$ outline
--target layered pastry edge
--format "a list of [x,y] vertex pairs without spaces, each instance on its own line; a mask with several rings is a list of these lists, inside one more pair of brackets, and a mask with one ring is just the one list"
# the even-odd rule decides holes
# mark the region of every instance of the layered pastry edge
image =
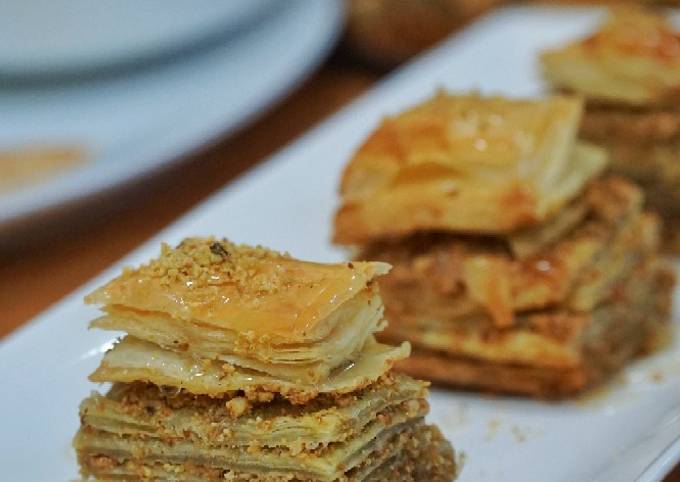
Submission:
[[283,254],[212,238],[189,238],[175,247],[163,246],[160,257],[138,268],[129,270],[87,298],[89,302],[103,303],[105,315],[91,324],[95,327],[128,332],[106,354],[91,380],[114,383],[107,395],[93,394],[81,403],[81,427],[74,441],[83,476],[104,480],[320,480],[378,480],[386,474],[403,474],[405,480],[419,480],[419,472],[442,482],[453,480],[459,468],[453,450],[436,428],[423,421],[428,411],[427,384],[393,372],[392,365],[409,354],[409,345],[389,346],[375,342],[374,333],[384,328],[383,309],[374,277],[386,273],[390,266],[383,263],[347,263],[328,265],[298,261]]

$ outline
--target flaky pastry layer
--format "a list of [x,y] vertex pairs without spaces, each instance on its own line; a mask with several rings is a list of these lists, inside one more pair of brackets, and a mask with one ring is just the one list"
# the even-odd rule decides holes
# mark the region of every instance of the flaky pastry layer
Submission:
[[[388,443],[369,454],[360,466],[343,474],[335,481],[340,482],[358,481],[373,482],[383,482],[397,480],[405,482],[420,482],[426,480],[434,482],[451,482],[456,476],[460,468],[450,443],[446,441],[436,427],[420,424],[413,429],[405,431]],[[180,479],[189,482],[205,481],[260,482],[301,482],[301,480],[287,472],[265,471],[250,471],[246,472],[197,464],[193,462],[179,463],[163,462],[150,463],[138,460],[121,460],[101,454],[81,453],[79,458],[86,475],[96,475],[107,480],[150,480],[166,481]]]
[[614,10],[597,32],[586,38],[559,49],[545,52],[541,58],[546,77],[554,86],[583,95],[590,100],[598,100],[602,102],[635,105],[674,105],[680,98],[680,36],[665,18],[650,10],[629,7]]
[[246,343],[301,343],[323,339],[334,329],[328,318],[339,307],[365,289],[374,277],[385,274],[390,266],[380,263],[325,264],[301,261],[262,247],[251,247],[213,238],[188,238],[174,248],[164,244],[159,257],[137,268],[124,270],[123,274],[86,297],[86,301],[114,310],[145,313],[162,314],[174,320],[200,324],[209,328],[228,330],[238,333]]
[[542,100],[514,100],[497,97],[482,97],[477,95],[457,96],[440,93],[432,99],[385,121],[371,134],[346,167],[341,184],[341,207],[336,215],[334,241],[343,244],[361,244],[376,238],[405,235],[417,230],[442,230],[485,233],[502,233],[543,222],[579,193],[586,182],[602,171],[606,163],[606,154],[598,148],[574,143],[583,105],[575,98],[558,97]]
[[410,346],[406,342],[397,347],[379,344],[371,337],[357,355],[356,359],[335,370],[326,380],[316,383],[291,382],[267,374],[212,360],[201,360],[186,354],[164,349],[156,345],[127,336],[106,353],[99,367],[90,377],[90,381],[120,383],[143,382],[185,390],[198,395],[220,396],[241,390],[245,392],[246,397],[256,400],[264,394],[279,394],[295,403],[306,403],[321,393],[344,394],[360,389],[373,383],[387,373],[397,361],[409,356]]
[[590,314],[577,315],[556,312],[528,316],[524,326],[510,330],[484,329],[482,323],[459,330],[422,325],[419,329],[412,323],[404,323],[386,335],[401,339],[407,336],[415,346],[413,357],[398,364],[398,368],[414,376],[421,376],[434,381],[466,387],[479,388],[503,392],[541,396],[555,396],[573,393],[601,380],[620,368],[633,356],[648,349],[650,342],[667,324],[674,279],[669,272],[654,263],[650,266],[641,267],[631,276],[631,280],[620,288],[613,299]]
[[252,401],[238,394],[231,397],[219,398],[193,395],[187,392],[173,393],[148,384],[116,384],[105,397],[96,393],[82,402],[80,410],[82,423],[94,429],[122,436],[154,438],[169,441],[187,439],[198,445],[208,447],[233,446],[262,447],[280,447],[293,454],[312,451],[336,442],[342,442],[360,434],[367,424],[378,417],[386,417],[397,412],[409,412],[420,413],[426,406],[427,384],[399,374],[392,374],[377,382],[356,392],[340,396],[321,396],[304,405],[295,405],[277,397],[270,400]]
[[334,310],[324,322],[333,327],[323,339],[294,343],[278,339],[252,341],[239,332],[190,320],[180,320],[169,318],[166,314],[137,311],[114,306],[104,308],[109,314],[91,322],[92,327],[126,332],[137,339],[148,341],[164,348],[203,359],[219,360],[243,368],[250,369],[292,382],[314,383],[326,379],[334,369],[355,358],[371,335],[384,327],[382,300],[378,292],[377,284],[363,290]]
[[288,474],[289,477],[304,480],[335,481],[342,478],[345,473],[360,468],[373,453],[388,450],[378,464],[395,454],[412,433],[422,425],[422,418],[417,417],[418,412],[400,412],[370,422],[360,434],[347,441],[333,444],[313,452],[293,455],[282,449],[267,449],[251,450],[239,447],[229,447],[213,448],[197,446],[186,440],[178,440],[168,444],[156,439],[136,438],[124,438],[85,427],[81,429],[74,442],[77,451],[81,457],[91,455],[104,455],[120,461],[133,459],[149,464],[160,463],[182,463],[190,461],[198,465],[231,470],[237,472]]

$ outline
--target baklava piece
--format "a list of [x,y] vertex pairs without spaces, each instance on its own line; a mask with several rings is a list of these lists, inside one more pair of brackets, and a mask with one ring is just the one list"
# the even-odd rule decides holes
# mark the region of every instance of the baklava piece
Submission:
[[[622,178],[600,175],[606,164],[604,150],[576,142],[576,132],[580,119],[580,101],[561,97],[544,100],[516,100],[438,94],[433,100],[384,122],[367,141],[347,167],[342,185],[342,205],[336,217],[335,240],[355,247],[357,259],[377,259],[394,265],[391,272],[379,280],[389,325],[381,337],[391,341],[409,340],[415,349],[411,357],[398,362],[398,367],[408,373],[457,386],[543,397],[567,396],[603,380],[645,349],[667,323],[673,278],[658,261],[659,224],[655,216],[643,210],[643,195],[639,188]],[[540,115],[568,105],[569,116]]]
[[388,273],[388,264],[364,262],[334,265],[304,262],[264,248],[245,246],[211,238],[190,238],[174,248],[164,245],[159,257],[136,269],[126,269],[123,274],[87,297],[87,302],[100,305],[104,315],[93,321],[91,326],[128,333],[108,352],[90,380],[113,383],[106,395],[94,393],[80,404],[81,427],[74,441],[83,477],[100,480],[301,481],[421,480],[452,481],[457,469],[452,448],[436,428],[423,422],[428,411],[427,384],[392,371],[393,364],[409,355],[408,343],[395,347],[378,343],[373,335],[384,328],[383,305],[374,278]]
[[448,230],[487,234],[510,231],[533,225],[552,217],[566,201],[580,191],[585,180],[600,172],[605,167],[605,158],[600,150],[587,145],[572,143],[583,105],[575,98],[557,97],[541,102],[505,99],[500,97],[484,98],[474,95],[452,97],[441,92],[432,99],[394,117],[385,119],[361,147],[345,170],[341,185],[342,205],[336,217],[335,241],[345,244],[363,243],[378,237],[403,235],[420,230]]
[[583,95],[586,99],[586,112],[580,129],[582,138],[606,147],[610,153],[612,171],[632,179],[646,189],[648,205],[663,215],[665,228],[665,244],[671,251],[680,252],[680,222],[680,100],[680,35],[661,14],[638,8],[615,9],[596,33],[561,49],[545,52],[541,58],[546,76],[556,89]]

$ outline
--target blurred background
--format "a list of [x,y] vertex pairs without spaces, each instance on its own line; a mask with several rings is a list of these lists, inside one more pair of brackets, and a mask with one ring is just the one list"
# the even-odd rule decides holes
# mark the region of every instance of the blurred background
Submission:
[[455,35],[482,14],[511,2],[498,0],[231,0],[227,2],[189,2],[181,0],[0,0],[0,338],[64,296],[214,192],[245,172],[374,85],[401,64],[449,35]]

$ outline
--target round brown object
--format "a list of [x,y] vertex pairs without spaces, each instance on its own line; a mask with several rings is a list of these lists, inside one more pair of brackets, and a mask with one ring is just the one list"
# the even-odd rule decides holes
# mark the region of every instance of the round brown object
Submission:
[[345,44],[351,53],[375,65],[382,67],[391,67],[402,62],[408,58],[429,47],[469,21],[494,6],[501,4],[505,0],[348,0],[348,18]]

